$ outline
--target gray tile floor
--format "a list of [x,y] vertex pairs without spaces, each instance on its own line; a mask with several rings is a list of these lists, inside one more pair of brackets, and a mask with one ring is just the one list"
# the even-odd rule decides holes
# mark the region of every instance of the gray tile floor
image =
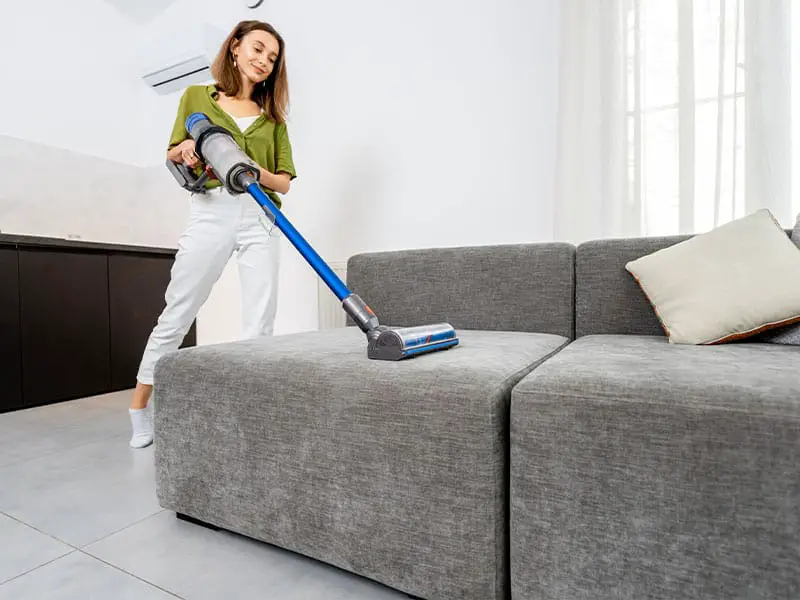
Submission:
[[140,600],[178,598],[193,599],[370,600],[408,600],[406,595],[309,559],[234,534],[209,530],[180,520],[158,506],[154,485],[153,447],[137,451],[128,447],[130,392],[121,392],[0,415],[0,600],[86,599]]

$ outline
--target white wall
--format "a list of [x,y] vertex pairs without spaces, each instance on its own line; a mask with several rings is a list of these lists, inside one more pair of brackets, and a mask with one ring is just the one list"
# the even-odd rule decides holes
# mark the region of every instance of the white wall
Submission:
[[186,203],[165,171],[154,168],[145,154],[153,142],[143,124],[149,120],[142,101],[151,95],[139,77],[137,44],[142,25],[102,0],[45,0],[35,3],[18,2],[4,11],[0,29],[0,69],[7,84],[0,124],[0,157],[4,175],[0,180],[0,231],[118,243],[174,247],[186,217]]
[[140,164],[141,150],[136,132],[139,124],[138,97],[140,86],[131,73],[135,54],[133,42],[138,27],[101,0],[43,0],[36,2],[15,2],[4,8],[0,28],[0,72],[6,85],[3,96],[3,116],[0,122],[0,133],[89,155],[132,164]]
[[[275,23],[287,40],[293,98],[291,127],[300,177],[288,202],[299,225],[323,256],[339,262],[360,251],[549,240],[551,230],[558,72],[557,56],[558,0],[518,0],[430,2],[411,0],[401,3],[346,0],[336,3],[314,2],[313,17],[308,14],[307,3],[271,3],[259,16]],[[312,297],[311,273],[296,282],[298,296]]]
[[[292,105],[289,127],[299,174],[283,211],[327,261],[339,262],[356,252],[414,247],[501,243],[549,239],[551,229],[557,90],[558,0],[478,0],[394,3],[359,0],[266,3],[257,10],[246,10],[238,0],[173,1],[155,20],[129,19],[100,0],[48,0],[33,7],[16,2],[11,16],[0,24],[0,45],[25,46],[30,59],[22,63],[17,52],[0,52],[3,73],[40,92],[54,85],[59,94],[21,95],[3,102],[17,117],[0,125],[6,155],[14,154],[21,140],[75,152],[70,172],[93,173],[94,184],[55,193],[50,182],[31,187],[23,175],[38,172],[33,162],[18,162],[19,178],[0,192],[0,229],[32,233],[76,233],[85,239],[174,246],[183,223],[185,203],[163,166],[164,145],[174,119],[179,94],[156,96],[138,80],[146,60],[171,31],[176,37],[201,39],[210,52],[239,18],[260,18],[271,22],[287,37]],[[316,303],[317,277],[293,248],[284,242],[276,334],[317,328]],[[199,316],[200,343],[236,339],[241,310],[233,261]],[[58,218],[34,207],[20,210],[18,202],[25,195],[63,199]],[[130,182],[130,193],[100,181],[97,166],[88,157],[103,157],[108,171]],[[46,43],[30,44],[25,36],[33,21]],[[23,143],[29,155],[40,152],[67,165],[69,159]],[[85,90],[74,84],[88,75],[92,81]]]
[[339,260],[359,251],[416,247],[527,241],[549,237],[553,178],[557,84],[557,2],[553,0],[510,0],[484,1],[379,3],[362,0],[346,0],[338,3],[316,2],[312,18],[298,3],[275,4],[260,11],[262,18],[273,21],[287,37],[294,102],[292,130],[304,183],[292,201],[305,225],[325,254]]
[[3,166],[3,175],[0,179],[0,228],[3,232],[128,244],[168,247],[173,248],[186,218],[188,206],[184,197],[174,190],[175,186],[166,170],[140,167],[112,160],[92,156],[36,142],[0,135],[0,162]]

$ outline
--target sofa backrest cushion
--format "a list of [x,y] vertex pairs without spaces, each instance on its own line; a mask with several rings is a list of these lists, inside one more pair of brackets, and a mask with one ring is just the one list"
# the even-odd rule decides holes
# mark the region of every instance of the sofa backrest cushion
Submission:
[[457,329],[466,329],[552,333],[572,338],[574,334],[575,247],[569,243],[547,242],[522,244],[405,250],[357,254],[347,261],[347,283],[351,291],[358,294],[376,313],[382,325],[407,326],[447,322]]
[[644,293],[625,267],[627,262],[687,239],[689,235],[673,235],[675,236],[639,237],[619,239],[591,240],[578,245],[576,253],[576,336],[604,334],[666,335]]

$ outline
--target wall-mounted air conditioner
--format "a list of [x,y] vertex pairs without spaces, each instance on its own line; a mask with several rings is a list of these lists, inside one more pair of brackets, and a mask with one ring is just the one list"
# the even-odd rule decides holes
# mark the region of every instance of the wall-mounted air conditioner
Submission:
[[144,81],[158,93],[163,95],[184,89],[190,85],[203,83],[211,79],[210,62],[206,54],[200,54],[147,73],[143,77]]
[[155,92],[160,95],[171,94],[182,90],[191,85],[208,83],[213,80],[210,68],[227,33],[217,24],[213,25],[204,21],[200,14],[187,16],[173,10],[164,12],[159,19],[151,24],[137,40],[137,61],[140,77]]

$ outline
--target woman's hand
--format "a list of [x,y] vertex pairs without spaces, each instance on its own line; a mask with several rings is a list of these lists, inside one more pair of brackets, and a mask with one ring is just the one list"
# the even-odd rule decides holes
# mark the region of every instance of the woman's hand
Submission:
[[190,139],[181,143],[180,146],[184,146],[181,150],[181,157],[185,165],[190,168],[194,168],[200,165],[200,160],[195,151],[195,141]]
[[201,163],[199,158],[195,152],[195,142],[191,139],[187,139],[177,145],[168,152],[168,158],[174,162],[181,162],[190,168],[194,168],[200,165]]

